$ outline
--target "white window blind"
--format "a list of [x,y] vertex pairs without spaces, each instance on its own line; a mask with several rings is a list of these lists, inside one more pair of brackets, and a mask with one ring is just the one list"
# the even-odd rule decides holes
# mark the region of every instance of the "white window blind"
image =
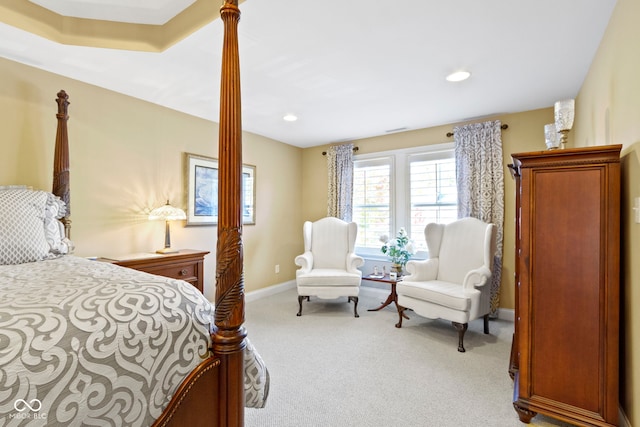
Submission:
[[378,238],[383,234],[389,235],[391,227],[391,219],[392,157],[379,158],[354,162],[353,220],[358,224],[358,230],[356,246],[370,248],[379,248],[381,244]]
[[457,196],[455,162],[452,151],[425,153],[409,156],[409,172],[410,190],[409,194],[410,206],[410,235],[418,250],[427,250],[424,234],[424,229],[427,224],[432,222],[439,223],[448,223],[454,221],[457,217]]

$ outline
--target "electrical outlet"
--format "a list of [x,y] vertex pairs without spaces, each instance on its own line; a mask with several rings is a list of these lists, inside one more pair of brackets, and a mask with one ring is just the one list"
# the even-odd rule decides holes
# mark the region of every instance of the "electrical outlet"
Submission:
[[280,267],[279,264],[276,264],[275,267],[275,272],[277,275],[280,271]]
[[640,223],[640,197],[636,197],[635,199],[634,197],[634,208],[633,206],[634,213],[634,217],[635,223]]

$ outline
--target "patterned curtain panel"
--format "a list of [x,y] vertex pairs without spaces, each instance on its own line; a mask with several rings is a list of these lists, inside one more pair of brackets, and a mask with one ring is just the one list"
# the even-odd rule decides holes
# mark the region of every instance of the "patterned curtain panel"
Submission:
[[327,215],[339,218],[350,223],[352,219],[353,179],[354,174],[353,165],[353,144],[342,144],[344,145],[331,146],[327,152],[328,178],[328,196]]
[[486,222],[495,224],[497,228],[497,249],[494,258],[494,264],[491,288],[491,316],[496,317],[499,304],[503,247],[504,205],[504,183],[501,129],[501,122],[499,120],[454,127],[455,151],[458,199],[458,214],[459,218],[471,216]]

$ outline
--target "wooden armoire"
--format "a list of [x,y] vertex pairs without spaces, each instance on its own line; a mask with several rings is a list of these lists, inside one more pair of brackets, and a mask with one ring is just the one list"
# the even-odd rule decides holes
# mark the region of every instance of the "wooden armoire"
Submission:
[[603,146],[512,154],[513,163],[509,167],[516,181],[516,255],[515,330],[509,370],[514,380],[514,406],[521,421],[527,423],[539,413],[577,425],[600,426],[618,426],[620,256],[620,145]]

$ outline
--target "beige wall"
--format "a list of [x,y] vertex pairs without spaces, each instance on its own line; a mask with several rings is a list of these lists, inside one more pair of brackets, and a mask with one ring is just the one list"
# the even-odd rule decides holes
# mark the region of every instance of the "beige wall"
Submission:
[[[146,220],[146,212],[168,200],[184,208],[184,152],[217,157],[217,124],[106,90],[9,61],[0,59],[0,112],[0,125],[5,130],[0,161],[0,184],[23,183],[46,189],[50,188],[56,110],[55,93],[63,88],[70,94],[69,121],[73,222],[72,235],[79,256],[105,256],[152,251],[163,246],[163,224]],[[326,215],[326,158],[321,154],[327,146],[300,149],[245,132],[243,144],[244,162],[257,166],[257,225],[244,226],[245,264],[245,287],[249,291],[295,279],[294,257],[302,251],[300,232],[303,220],[314,220]],[[503,134],[505,166],[512,152],[544,149],[542,126],[554,119],[551,108],[497,117],[510,126]],[[362,154],[445,142],[452,125],[448,125],[354,141]],[[216,227],[185,227],[175,223],[172,227],[172,247],[210,249],[205,268],[205,294],[212,300],[214,291]],[[505,230],[503,279],[501,307],[513,309],[513,251],[514,185],[505,168]],[[280,265],[280,274],[275,273],[275,265]]]
[[635,223],[632,209],[634,198],[640,197],[640,57],[638,47],[640,43],[640,27],[637,20],[640,15],[640,3],[636,0],[618,0],[616,7],[598,51],[576,101],[576,119],[574,129],[574,141],[576,146],[622,144],[622,227],[621,340],[621,405],[631,426],[640,426],[640,312],[636,308],[640,298],[640,225]]
[[[515,255],[514,251],[515,239],[514,231],[515,205],[515,185],[506,166],[511,160],[510,155],[516,152],[545,150],[543,124],[553,122],[553,108],[547,108],[523,113],[509,114],[483,119],[488,120],[499,119],[510,127],[502,132],[505,182],[505,214],[503,264],[500,304],[502,308],[514,309],[514,273]],[[305,148],[303,156],[303,219],[315,220],[326,215],[326,198],[317,197],[318,194],[327,195],[327,181],[326,158],[321,154],[328,146]],[[447,133],[452,131],[453,124],[353,141],[359,149],[357,154],[365,154],[395,149],[408,148],[449,142],[453,139],[445,137]]]
[[[155,251],[164,245],[164,224],[147,220],[147,212],[168,200],[186,209],[183,159],[186,152],[217,158],[217,124],[73,80],[9,61],[0,58],[0,126],[3,130],[0,163],[0,184],[26,184],[47,190],[51,188],[53,151],[56,129],[56,93],[61,89],[66,90],[70,98],[68,130],[70,139],[72,202],[72,237],[79,256],[105,256]],[[302,229],[301,200],[302,149],[248,133],[243,133],[243,155],[245,163],[256,165],[257,190],[256,207],[256,225],[244,226],[245,288],[250,291],[295,278],[294,257],[303,250],[297,231]],[[171,230],[172,247],[211,250],[205,260],[205,295],[212,300],[214,295],[216,226],[185,227],[180,223],[174,223]],[[275,264],[280,264],[280,274],[275,274]]]

